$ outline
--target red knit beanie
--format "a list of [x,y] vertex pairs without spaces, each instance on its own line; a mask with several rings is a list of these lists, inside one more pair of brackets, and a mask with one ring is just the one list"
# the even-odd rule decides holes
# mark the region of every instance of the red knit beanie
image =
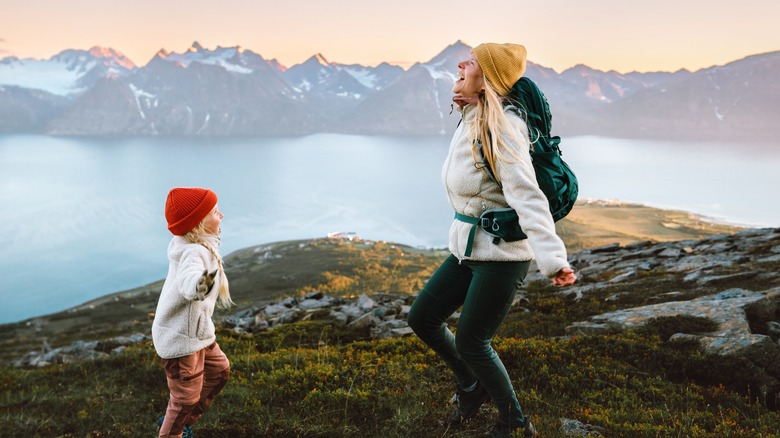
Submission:
[[168,223],[168,229],[175,235],[179,236],[184,235],[193,229],[204,219],[217,203],[217,197],[215,193],[209,189],[180,187],[171,189],[168,195],[165,207],[165,216]]

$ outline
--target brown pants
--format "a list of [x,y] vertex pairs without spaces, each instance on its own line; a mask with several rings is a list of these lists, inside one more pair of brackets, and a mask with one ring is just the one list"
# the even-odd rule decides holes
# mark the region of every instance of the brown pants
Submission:
[[163,359],[170,395],[164,420],[159,433],[159,437],[181,437],[184,428],[197,422],[202,414],[209,406],[215,397],[224,387],[228,380],[230,369],[229,361],[216,342],[209,346],[188,356],[170,359]]

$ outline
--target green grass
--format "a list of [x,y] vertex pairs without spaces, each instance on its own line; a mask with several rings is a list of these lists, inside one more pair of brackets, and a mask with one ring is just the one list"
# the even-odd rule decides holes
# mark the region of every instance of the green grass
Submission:
[[[485,408],[463,430],[448,430],[444,423],[452,387],[448,371],[417,338],[329,343],[327,336],[315,346],[280,345],[271,349],[251,336],[221,332],[220,344],[232,362],[231,380],[195,429],[198,437],[304,436],[319,437],[343,437],[471,436],[488,430],[495,412],[492,407]],[[542,436],[561,436],[559,417],[573,418],[605,428],[607,436],[642,437],[672,436],[687,437],[776,436],[780,431],[780,416],[749,397],[715,382],[697,382],[704,377],[697,370],[706,369],[730,372],[719,362],[701,355],[693,344],[670,344],[653,335],[631,333],[623,335],[569,338],[500,338],[494,343],[513,380],[524,409],[531,414]],[[157,418],[164,410],[167,394],[162,365],[147,342],[105,359],[33,370],[1,369],[0,378],[2,382],[0,428],[17,436],[70,436],[77,437],[154,436]]]

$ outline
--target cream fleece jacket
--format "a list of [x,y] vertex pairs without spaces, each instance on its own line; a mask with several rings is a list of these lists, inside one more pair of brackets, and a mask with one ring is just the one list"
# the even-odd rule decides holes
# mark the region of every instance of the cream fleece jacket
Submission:
[[[169,270],[160,295],[152,327],[153,343],[158,355],[164,359],[187,356],[208,346],[216,340],[215,329],[212,318],[222,277],[221,273],[217,275],[213,287],[204,297],[198,296],[195,286],[205,270],[212,272],[218,268],[218,261],[207,248],[200,244],[195,244],[180,236],[174,236],[168,247]],[[214,248],[219,244],[215,235]]]
[[[456,212],[477,218],[488,209],[512,207],[518,213],[520,226],[529,238],[518,241],[493,243],[493,237],[479,229],[476,232],[470,257],[464,255],[472,225],[456,219],[452,223],[449,234],[449,250],[460,260],[467,259],[481,261],[527,261],[535,258],[540,272],[547,277],[552,277],[562,269],[569,267],[565,246],[556,233],[546,197],[538,186],[530,155],[530,145],[527,141],[520,144],[511,144],[520,158],[519,162],[497,162],[495,171],[501,178],[503,189],[489,177],[485,170],[476,167],[472,149],[473,145],[467,135],[467,126],[475,121],[477,111],[473,105],[466,105],[462,111],[463,120],[455,132],[442,171],[442,181],[447,193],[450,204]],[[506,115],[513,125],[527,137],[526,123],[512,111],[507,111]]]

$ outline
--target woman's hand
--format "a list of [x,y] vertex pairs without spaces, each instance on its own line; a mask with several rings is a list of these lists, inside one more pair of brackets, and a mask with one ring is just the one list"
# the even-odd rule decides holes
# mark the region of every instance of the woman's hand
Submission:
[[568,268],[563,268],[554,276],[552,280],[555,285],[560,286],[566,286],[574,284],[577,278],[572,269]]
[[459,105],[461,108],[468,104],[477,105],[479,101],[479,97],[478,96],[470,97],[465,97],[460,95],[456,95],[452,97],[452,101]]

